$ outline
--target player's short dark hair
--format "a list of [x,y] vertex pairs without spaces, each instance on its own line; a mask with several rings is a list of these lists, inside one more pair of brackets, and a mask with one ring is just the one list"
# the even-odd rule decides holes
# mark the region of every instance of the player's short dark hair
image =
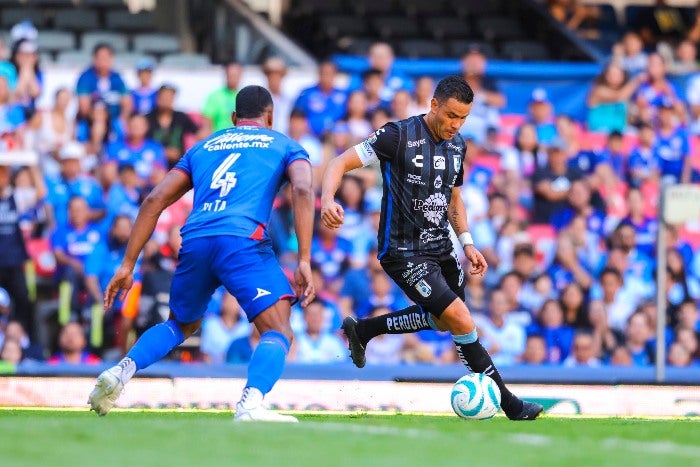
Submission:
[[463,77],[456,75],[450,75],[440,80],[438,83],[433,96],[439,102],[443,102],[451,98],[453,98],[460,102],[467,104],[472,104],[474,97],[474,92],[470,86]]
[[93,57],[97,55],[97,54],[100,50],[104,49],[108,50],[111,54],[114,54],[114,49],[112,45],[110,43],[106,42],[98,42],[93,48],[92,53]]
[[273,103],[270,92],[262,86],[251,85],[243,88],[236,94],[236,114],[237,118],[257,118],[262,116],[268,108],[272,107]]

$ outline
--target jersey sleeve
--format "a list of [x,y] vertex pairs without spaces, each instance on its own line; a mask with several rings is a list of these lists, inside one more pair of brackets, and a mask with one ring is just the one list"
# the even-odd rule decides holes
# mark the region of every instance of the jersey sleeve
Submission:
[[285,164],[287,168],[294,162],[298,160],[304,160],[310,163],[310,157],[306,150],[298,143],[295,141],[290,139],[287,149],[287,155],[286,153]]
[[465,140],[464,145],[464,149],[461,156],[461,161],[460,166],[458,172],[457,178],[455,182],[455,186],[458,187],[462,186],[463,184],[465,173],[464,168],[464,164],[466,156],[466,147],[467,143]]
[[191,155],[194,148],[192,148],[183,155],[173,168],[173,170],[178,170],[186,174],[191,178],[192,177],[191,162]]
[[76,94],[79,96],[86,95],[90,95],[93,90],[91,86],[90,80],[87,72],[83,72],[80,76],[77,83],[76,88]]
[[355,149],[364,167],[382,160],[388,161],[394,158],[398,150],[400,136],[398,127],[395,123],[390,122],[370,135],[366,140],[356,145]]

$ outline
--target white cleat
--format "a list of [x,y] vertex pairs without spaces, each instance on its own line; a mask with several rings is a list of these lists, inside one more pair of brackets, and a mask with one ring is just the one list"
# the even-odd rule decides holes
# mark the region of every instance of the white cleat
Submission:
[[237,403],[234,418],[234,422],[267,422],[290,423],[298,423],[298,419],[292,416],[280,414],[268,409],[263,406],[263,395],[257,388],[248,387],[244,389],[241,400]]
[[121,394],[124,388],[124,383],[122,380],[122,368],[119,366],[115,366],[101,373],[98,378],[96,385],[89,397],[88,402],[93,410],[99,415],[104,416],[112,409],[116,401]]
[[265,408],[261,406],[251,410],[245,409],[238,403],[236,407],[236,412],[234,416],[234,422],[267,422],[290,423],[298,423],[298,419],[289,415],[284,415]]

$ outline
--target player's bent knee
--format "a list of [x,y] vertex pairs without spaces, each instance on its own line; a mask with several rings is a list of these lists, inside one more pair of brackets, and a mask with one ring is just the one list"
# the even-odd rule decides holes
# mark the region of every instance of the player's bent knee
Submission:
[[446,327],[452,334],[465,334],[469,333],[475,329],[475,324],[469,311],[465,304],[461,300],[456,299],[444,310],[440,317],[440,321],[441,327]]
[[182,332],[185,338],[186,339],[196,332],[199,328],[204,318],[201,318],[196,321],[189,323],[183,323],[177,320],[172,311],[169,319],[175,321]]

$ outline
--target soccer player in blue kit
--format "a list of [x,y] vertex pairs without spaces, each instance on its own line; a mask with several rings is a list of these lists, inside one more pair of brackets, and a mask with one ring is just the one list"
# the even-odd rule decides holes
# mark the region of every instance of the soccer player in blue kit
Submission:
[[[191,148],[144,201],[137,217],[124,259],[105,292],[105,307],[109,309],[118,293],[123,300],[132,285],[134,266],[143,247],[151,236],[161,212],[188,191],[194,188],[194,207],[181,232],[183,240],[170,294],[171,319],[149,329],[117,365],[103,372],[89,398],[91,409],[102,415],[107,414],[134,373],[161,359],[198,329],[212,293],[222,284],[240,303],[248,318],[260,332],[261,337],[249,363],[248,379],[241,398],[236,407],[234,421],[260,421],[297,422],[295,418],[268,410],[262,406],[263,399],[281,375],[293,335],[290,323],[291,301],[299,297],[304,307],[313,300],[315,293],[310,270],[310,249],[314,220],[314,199],[311,168],[308,154],[299,144],[272,129],[273,102],[270,93],[260,86],[248,86],[239,91],[232,119],[235,126],[215,133]],[[294,292],[276,259],[266,229],[276,192],[287,180],[291,183],[295,226],[298,242],[298,267],[294,275]]]

